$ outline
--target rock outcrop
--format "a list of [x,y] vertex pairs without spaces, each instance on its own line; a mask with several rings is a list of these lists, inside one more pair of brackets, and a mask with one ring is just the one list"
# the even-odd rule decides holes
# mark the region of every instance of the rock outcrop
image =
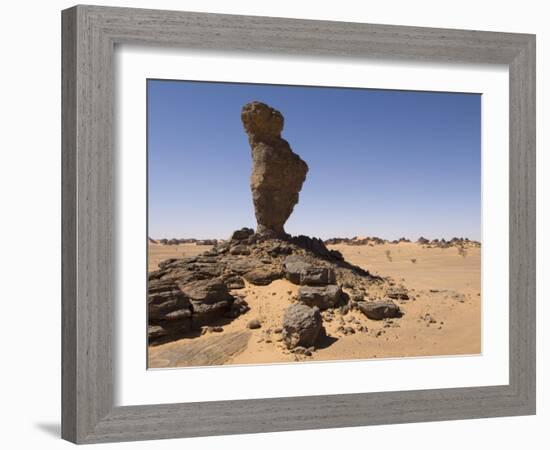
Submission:
[[[148,298],[149,343],[162,342],[211,331],[222,333],[224,324],[249,311],[249,306],[239,291],[248,285],[266,286],[276,280],[285,278],[299,287],[294,303],[285,310],[280,337],[289,350],[297,351],[301,348],[308,352],[313,351],[320,334],[323,330],[321,310],[328,320],[336,307],[344,315],[353,307],[358,308],[368,317],[377,320],[388,317],[398,317],[401,313],[398,306],[390,302],[365,302],[364,298],[379,298],[377,292],[402,301],[408,295],[404,289],[392,289],[389,282],[345,261],[340,252],[328,249],[321,239],[302,235],[293,237],[285,234],[284,225],[298,201],[300,191],[308,170],[307,164],[295,153],[281,136],[283,117],[279,112],[262,103],[252,102],[243,107],[241,118],[252,149],[253,166],[251,185],[258,229],[244,228],[233,232],[228,240],[191,240],[198,245],[214,246],[195,257],[164,260],[159,265],[159,270],[149,273]],[[253,330],[263,326],[258,320],[248,320],[248,328]],[[158,240],[162,244],[177,244],[187,240]],[[238,340],[240,345],[248,340],[243,337]]]
[[284,118],[280,112],[261,102],[251,102],[244,106],[241,113],[241,119],[245,130],[248,136],[252,152],[253,166],[251,178],[251,187],[257,222],[256,234],[277,237],[285,236],[284,225],[298,202],[300,192],[308,170],[307,164],[295,153],[291,149],[290,144],[280,136],[284,125]]

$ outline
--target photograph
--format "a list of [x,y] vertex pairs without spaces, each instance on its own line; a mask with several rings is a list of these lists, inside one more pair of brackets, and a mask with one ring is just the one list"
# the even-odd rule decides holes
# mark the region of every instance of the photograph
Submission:
[[482,240],[481,117],[482,95],[478,93],[390,90],[355,87],[304,86],[159,79],[146,80],[147,114],[147,293],[147,361],[149,369],[188,367],[362,360],[395,358],[478,355],[482,354],[482,295],[481,264]]

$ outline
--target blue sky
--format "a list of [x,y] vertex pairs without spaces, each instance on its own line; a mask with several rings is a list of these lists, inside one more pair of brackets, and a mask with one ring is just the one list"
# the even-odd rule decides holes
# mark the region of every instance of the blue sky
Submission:
[[256,227],[249,185],[251,166],[250,146],[240,120],[240,110],[245,103],[255,100],[264,102],[281,111],[286,120],[282,135],[309,166],[309,171],[300,195],[300,200],[286,224],[286,232],[321,237],[368,235],[391,239],[403,236],[414,239],[422,235],[429,238],[461,236],[479,240],[481,232],[481,151],[480,134],[481,95],[467,94],[219,83],[159,80],[148,80],[148,151],[149,235],[154,238],[171,237],[226,238],[234,230],[244,226]]

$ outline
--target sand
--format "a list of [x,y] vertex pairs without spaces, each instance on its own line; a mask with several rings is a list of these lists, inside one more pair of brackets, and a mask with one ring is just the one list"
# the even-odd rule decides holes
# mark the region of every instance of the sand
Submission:
[[182,258],[195,256],[210,249],[213,246],[201,245],[197,245],[193,243],[173,245],[168,245],[149,243],[148,246],[148,271],[150,272],[158,269],[158,263],[164,260],[172,258]]
[[[403,284],[415,300],[397,301],[405,316],[389,321],[372,321],[356,310],[342,316],[337,310],[332,321],[324,320],[327,336],[312,356],[294,355],[283,346],[277,329],[281,326],[284,311],[292,302],[298,287],[285,280],[277,280],[267,286],[255,286],[247,284],[245,288],[234,292],[245,296],[251,310],[231,322],[219,323],[223,330],[149,347],[149,367],[168,367],[198,365],[243,364],[259,364],[301,361],[317,361],[421,356],[480,354],[481,345],[480,248],[469,248],[465,256],[461,256],[456,248],[426,248],[413,242],[370,246],[333,245],[329,247],[341,251],[346,259],[378,275],[392,277],[397,284]],[[190,244],[175,246],[150,244],[149,270],[154,270],[159,261],[165,258],[188,256],[204,251],[209,247]],[[346,335],[336,330],[342,325],[351,325],[355,328],[366,327],[369,331]],[[261,329],[249,330],[247,325],[252,318],[262,321]]]

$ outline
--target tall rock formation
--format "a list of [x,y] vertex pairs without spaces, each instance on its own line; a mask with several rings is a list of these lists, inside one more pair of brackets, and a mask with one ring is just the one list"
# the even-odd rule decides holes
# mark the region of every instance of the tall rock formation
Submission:
[[299,199],[299,193],[305,180],[308,169],[307,165],[297,154],[292,151],[288,142],[280,136],[284,125],[284,118],[280,112],[263,103],[255,101],[245,105],[242,110],[241,117],[252,150],[253,168],[251,178],[251,187],[257,223],[256,234],[270,237],[285,237],[284,225],[292,212]]

